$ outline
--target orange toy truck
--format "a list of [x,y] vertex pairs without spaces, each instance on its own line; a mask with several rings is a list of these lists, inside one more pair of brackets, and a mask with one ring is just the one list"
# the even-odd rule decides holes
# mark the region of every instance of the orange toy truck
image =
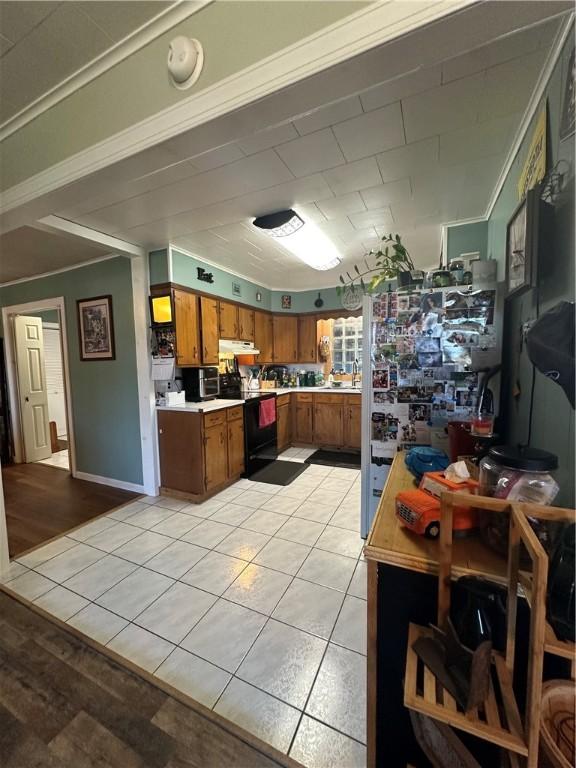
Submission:
[[[396,514],[402,524],[419,535],[434,539],[438,537],[440,532],[440,496],[444,491],[472,492],[479,484],[473,480],[468,480],[462,483],[455,483],[445,478],[443,472],[430,472],[424,474],[418,490],[401,491],[396,498]],[[477,512],[473,508],[460,506],[454,508],[453,529],[457,534],[464,535],[478,525]]]

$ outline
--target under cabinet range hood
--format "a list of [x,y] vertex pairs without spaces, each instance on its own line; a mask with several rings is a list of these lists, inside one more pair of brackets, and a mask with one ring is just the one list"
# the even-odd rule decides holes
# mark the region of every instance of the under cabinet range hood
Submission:
[[246,341],[226,340],[219,339],[219,353],[224,354],[232,354],[236,356],[241,355],[257,355],[260,351],[255,346],[253,342]]

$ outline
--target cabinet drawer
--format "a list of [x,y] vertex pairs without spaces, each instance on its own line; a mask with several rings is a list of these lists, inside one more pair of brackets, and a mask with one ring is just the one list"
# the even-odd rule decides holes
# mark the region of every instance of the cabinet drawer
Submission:
[[345,396],[341,395],[331,394],[314,394],[315,403],[328,404],[338,404],[343,405],[345,401]]
[[220,425],[225,423],[226,419],[226,414],[225,410],[221,410],[211,413],[204,413],[204,427],[208,428]]
[[236,406],[226,409],[226,413],[228,422],[243,419],[243,406]]
[[313,398],[313,394],[311,393],[296,393],[296,398],[297,402],[312,402]]
[[291,395],[287,394],[283,395],[277,396],[277,406],[279,407],[285,405],[289,405]]
[[360,394],[356,395],[348,395],[344,396],[346,405],[361,407],[361,402],[362,398]]

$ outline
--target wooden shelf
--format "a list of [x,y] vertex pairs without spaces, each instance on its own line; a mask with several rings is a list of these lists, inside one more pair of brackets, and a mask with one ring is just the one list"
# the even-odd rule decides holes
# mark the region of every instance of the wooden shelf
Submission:
[[576,644],[570,641],[563,641],[558,639],[551,625],[546,621],[545,634],[545,641],[544,648],[545,652],[568,659],[569,660],[574,663],[576,656]]
[[520,716],[513,691],[511,677],[503,657],[493,652],[493,663],[489,694],[483,706],[466,713],[460,710],[454,699],[440,684],[411,648],[417,637],[432,635],[431,629],[412,624],[410,626],[405,678],[404,705],[409,708],[478,737],[489,741],[522,756],[528,756],[528,749]]

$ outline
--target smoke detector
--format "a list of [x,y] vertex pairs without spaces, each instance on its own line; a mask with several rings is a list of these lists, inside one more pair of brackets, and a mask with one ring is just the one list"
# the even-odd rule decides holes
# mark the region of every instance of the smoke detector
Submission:
[[201,44],[198,40],[181,36],[177,36],[170,42],[167,60],[168,70],[172,84],[177,88],[183,90],[192,86],[198,79],[201,73],[203,67],[204,59],[203,49]]

